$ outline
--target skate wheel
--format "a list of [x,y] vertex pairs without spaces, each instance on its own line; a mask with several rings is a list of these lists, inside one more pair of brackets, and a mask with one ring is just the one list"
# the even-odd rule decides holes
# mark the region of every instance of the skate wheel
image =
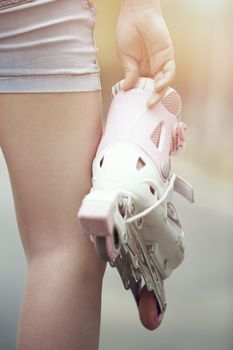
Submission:
[[140,294],[138,307],[140,320],[144,327],[148,329],[149,330],[155,330],[160,324],[162,320],[163,316],[160,312],[158,304],[156,298],[153,293],[153,292],[148,290],[146,286],[144,286]]

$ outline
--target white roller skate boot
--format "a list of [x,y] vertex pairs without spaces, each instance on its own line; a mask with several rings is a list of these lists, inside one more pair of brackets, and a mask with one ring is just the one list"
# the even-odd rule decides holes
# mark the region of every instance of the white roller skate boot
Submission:
[[171,157],[185,148],[186,126],[179,118],[181,107],[181,101],[177,92],[170,87],[161,102],[151,109],[147,109],[147,102],[154,88],[154,80],[147,78],[140,78],[134,88],[128,91],[121,90],[121,81],[112,87],[113,97],[106,123],[104,132],[93,163],[93,185],[90,191],[84,198],[78,214],[78,218],[83,232],[92,238],[99,256],[118,269],[125,288],[131,290],[138,305],[139,302],[141,285],[144,279],[148,291],[153,291],[157,301],[159,313],[163,314],[166,308],[166,301],[163,282],[182,261],[184,257],[184,251],[183,232],[172,201],[174,190],[191,202],[194,202],[192,186],[179,177],[171,172]]

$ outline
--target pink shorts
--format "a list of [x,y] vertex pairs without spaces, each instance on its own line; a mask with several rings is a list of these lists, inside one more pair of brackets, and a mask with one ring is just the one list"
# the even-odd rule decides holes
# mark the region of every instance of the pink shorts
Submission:
[[93,32],[96,20],[96,7],[88,0],[0,0],[0,93],[39,92],[61,92],[84,91],[94,91],[101,90],[100,72],[97,60],[97,49],[93,37]]

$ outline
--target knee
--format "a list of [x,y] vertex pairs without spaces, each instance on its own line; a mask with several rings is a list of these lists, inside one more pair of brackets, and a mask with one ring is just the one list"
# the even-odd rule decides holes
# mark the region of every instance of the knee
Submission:
[[[84,251],[76,247],[63,247],[65,246],[54,249],[44,251],[37,254],[31,255],[27,257],[28,267],[29,272],[35,273],[35,271],[40,275],[45,275],[53,277],[60,275],[65,279],[73,278],[74,280],[78,279],[82,283],[90,285],[90,287],[99,283],[101,283],[105,272],[106,264],[98,258],[95,252]],[[94,251],[94,246],[92,248]]]
[[49,229],[43,230],[43,232],[32,231],[28,232],[26,236],[24,235],[25,241],[23,245],[28,266],[29,269],[40,266],[40,269],[46,269],[50,266],[59,272],[59,268],[63,271],[73,271],[74,275],[78,271],[79,275],[84,279],[89,279],[87,278],[102,280],[105,272],[106,264],[97,255],[95,251],[94,245],[87,236],[83,235],[78,229],[69,230],[53,229]]

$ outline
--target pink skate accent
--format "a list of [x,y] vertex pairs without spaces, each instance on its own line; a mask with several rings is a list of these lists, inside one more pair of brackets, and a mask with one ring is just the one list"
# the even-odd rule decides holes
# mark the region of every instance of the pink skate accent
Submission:
[[184,122],[180,122],[178,128],[178,137],[181,141],[185,142],[187,137],[187,126]]
[[178,116],[180,113],[182,104],[181,99],[179,95],[176,91],[172,91],[162,99],[162,103],[165,108],[172,114],[175,116]]
[[151,136],[151,139],[152,141],[156,146],[158,148],[160,141],[160,137],[163,123],[160,123],[153,132]]
[[113,209],[113,205],[111,201],[103,200],[89,200],[84,198],[83,202],[80,208],[78,213],[78,217],[83,233],[85,234],[97,236],[107,236],[112,234],[114,225],[113,214],[112,215]]
[[173,143],[171,151],[172,154],[176,154],[180,152],[184,147],[187,136],[187,125],[183,122],[179,122],[176,127],[175,130],[173,138]]

